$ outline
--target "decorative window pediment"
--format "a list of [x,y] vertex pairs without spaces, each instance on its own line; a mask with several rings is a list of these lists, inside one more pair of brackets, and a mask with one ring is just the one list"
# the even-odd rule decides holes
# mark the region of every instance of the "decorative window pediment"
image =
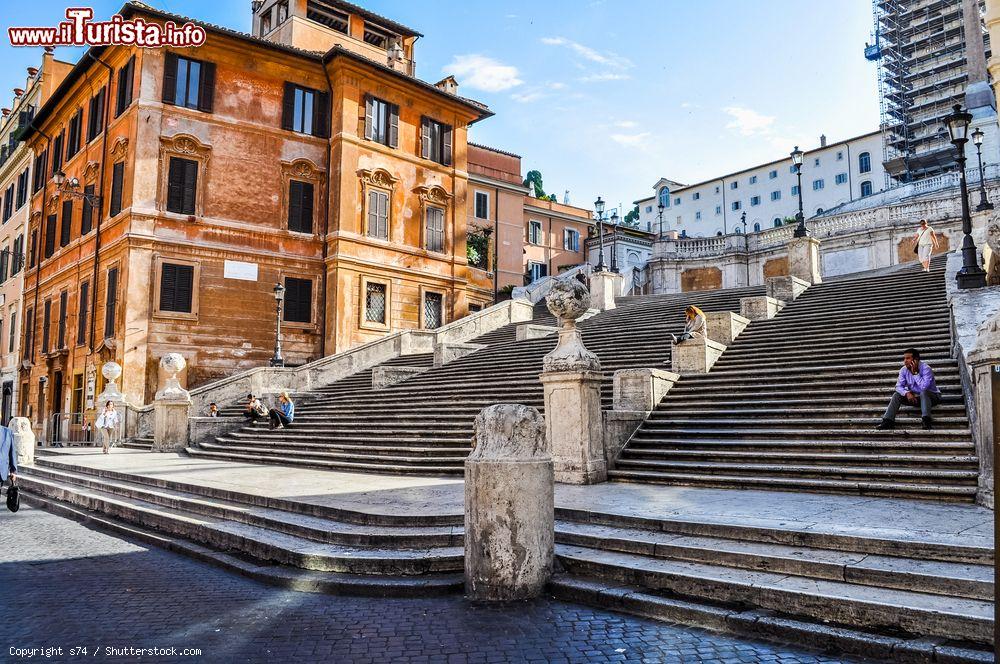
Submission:
[[366,169],[362,169],[358,172],[363,185],[376,187],[391,190],[399,180],[386,170],[381,168],[377,168],[372,170]]
[[422,185],[415,188],[414,190],[418,195],[423,203],[443,206],[447,206],[454,196],[448,192],[442,187],[436,184],[434,185]]
[[129,138],[122,136],[115,141],[111,149],[111,154],[113,158],[113,161],[120,161],[127,155],[129,143]]
[[292,162],[281,162],[282,173],[287,177],[300,180],[312,181],[316,181],[320,180],[322,175],[318,167],[310,161],[306,159],[298,159]]
[[99,174],[100,166],[98,162],[94,161],[89,161],[83,171],[83,181],[87,183],[96,181]]

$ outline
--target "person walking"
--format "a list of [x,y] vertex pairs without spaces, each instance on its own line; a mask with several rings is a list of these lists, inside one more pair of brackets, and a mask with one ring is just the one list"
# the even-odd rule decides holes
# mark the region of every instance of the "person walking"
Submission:
[[5,426],[0,426],[0,486],[2,486],[9,480],[12,486],[16,483],[16,475],[18,471],[16,460],[16,453],[13,434],[9,428]]
[[282,429],[293,421],[294,417],[294,404],[287,391],[283,391],[280,395],[278,408],[270,409],[269,416],[271,423],[271,428]]
[[105,405],[104,409],[97,419],[96,424],[101,433],[102,439],[102,450],[104,454],[109,454],[109,447],[115,441],[117,432],[120,422],[120,416],[113,402],[108,400]]
[[923,267],[924,272],[929,272],[929,266],[931,257],[934,251],[937,250],[939,242],[936,234],[933,228],[929,226],[926,219],[920,220],[920,226],[914,237],[915,247],[915,252]]
[[680,337],[671,334],[672,339],[676,343],[688,340],[697,337],[707,337],[707,320],[703,310],[693,305],[689,305],[686,310],[685,315],[686,325]]
[[896,387],[880,423],[876,428],[880,430],[893,430],[896,416],[900,407],[904,405],[920,408],[923,428],[929,430],[932,424],[932,408],[941,402],[941,394],[936,385],[932,369],[925,363],[920,360],[919,350],[911,348],[905,351],[903,357],[904,365],[899,372]]

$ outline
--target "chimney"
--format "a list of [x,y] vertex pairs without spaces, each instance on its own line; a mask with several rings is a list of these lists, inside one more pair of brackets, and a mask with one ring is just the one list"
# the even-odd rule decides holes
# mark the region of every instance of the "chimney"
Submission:
[[820,147],[823,148],[827,147],[827,138],[825,134],[821,134],[820,139]]
[[459,85],[453,76],[449,75],[449,76],[436,83],[435,87],[449,94],[457,95]]

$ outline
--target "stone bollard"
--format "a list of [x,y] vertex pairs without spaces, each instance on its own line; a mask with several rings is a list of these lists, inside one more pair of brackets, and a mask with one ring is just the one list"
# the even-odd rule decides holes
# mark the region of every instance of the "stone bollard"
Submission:
[[590,307],[603,311],[616,308],[615,299],[621,291],[623,277],[619,274],[608,271],[592,272],[589,279],[590,299]]
[[812,237],[801,237],[790,240],[788,244],[789,275],[800,279],[811,285],[822,283],[819,253],[820,241]]
[[162,390],[156,393],[154,403],[154,431],[152,452],[167,452],[184,450],[189,444],[189,433],[188,420],[192,401],[188,392],[180,386],[177,375],[187,364],[183,356],[177,353],[168,353],[162,357],[159,366],[171,374]]
[[708,373],[727,347],[720,343],[704,337],[696,337],[680,342],[673,343],[671,349],[671,368],[674,373],[682,375],[701,374]]
[[771,298],[788,303],[792,302],[808,289],[811,284],[795,276],[777,276],[767,278],[766,283],[766,295]]
[[784,307],[785,303],[772,297],[764,296],[753,296],[740,298],[740,315],[750,321],[755,321],[766,320],[774,317]]
[[544,387],[546,439],[553,460],[556,480],[560,482],[583,484],[602,482],[607,479],[607,466],[604,449],[601,404],[601,390],[602,374],[599,358],[584,346],[576,321],[587,312],[590,298],[586,287],[575,280],[557,283],[546,297],[547,307],[562,323],[556,348],[544,357],[540,379]]
[[13,442],[15,450],[16,463],[19,467],[33,465],[36,445],[36,438],[31,426],[30,419],[23,417],[14,417],[10,422],[10,429],[13,435]]
[[552,574],[554,543],[554,485],[553,462],[546,450],[542,417],[536,409],[524,405],[500,404],[486,407],[477,415],[474,426],[473,451],[465,461],[465,592],[471,600],[505,601],[533,598],[541,593]]

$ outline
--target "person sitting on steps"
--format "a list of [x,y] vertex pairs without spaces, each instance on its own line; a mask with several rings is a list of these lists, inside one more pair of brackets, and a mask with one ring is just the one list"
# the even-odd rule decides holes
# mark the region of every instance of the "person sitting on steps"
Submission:
[[283,391],[280,395],[279,400],[279,407],[269,411],[269,416],[271,423],[271,429],[275,428],[282,429],[293,421],[294,417],[294,405],[287,391]]
[[697,337],[707,337],[707,323],[705,313],[694,305],[689,305],[686,310],[686,320],[685,329],[679,337],[675,335],[671,334],[674,343],[685,341]]
[[249,423],[253,423],[258,419],[267,415],[267,411],[259,399],[252,394],[248,394],[248,399],[247,406],[244,412],[244,417]]
[[904,365],[899,372],[895,391],[877,429],[882,430],[891,430],[894,426],[895,418],[901,406],[919,407],[921,411],[923,428],[930,430],[932,423],[931,413],[933,407],[941,402],[941,394],[936,385],[932,369],[925,363],[920,360],[919,350],[911,348],[904,351]]

